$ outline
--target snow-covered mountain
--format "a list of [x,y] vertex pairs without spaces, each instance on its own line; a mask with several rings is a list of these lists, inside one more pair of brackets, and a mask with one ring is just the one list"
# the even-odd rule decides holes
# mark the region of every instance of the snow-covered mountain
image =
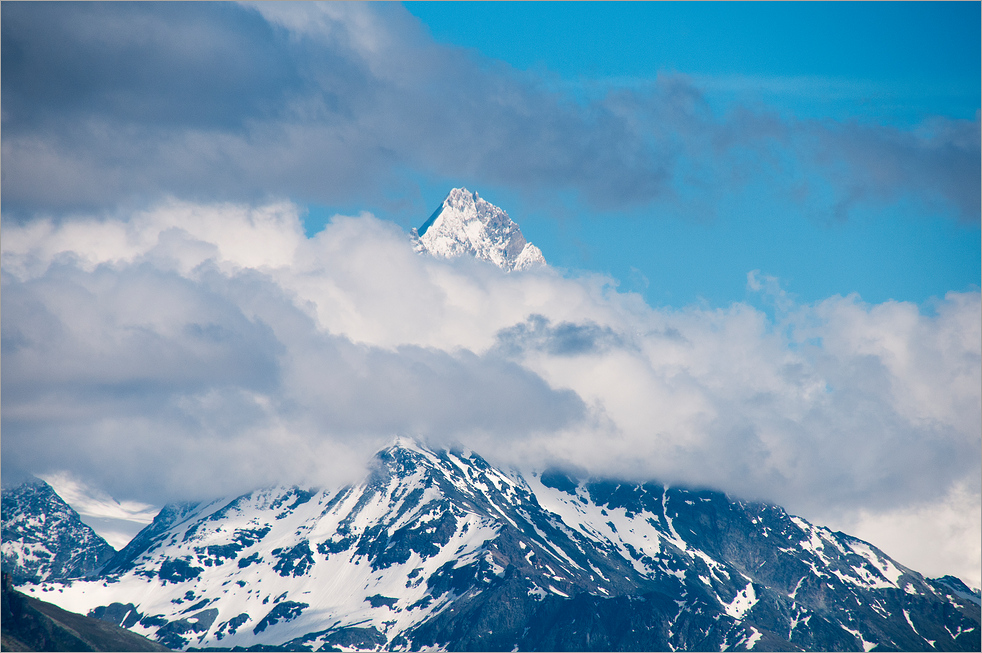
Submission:
[[84,577],[96,573],[117,552],[89,526],[81,521],[80,516],[46,483],[38,478],[19,486],[2,490],[2,532],[0,550],[3,571],[9,573],[15,581],[53,581]]
[[335,490],[274,488],[209,503],[170,505],[105,567],[100,580],[27,584],[21,590],[65,608],[109,620],[174,648],[280,646],[295,650],[419,650],[424,648],[483,650],[797,650],[980,650],[980,613],[977,596],[953,579],[930,580],[897,563],[866,542],[813,525],[772,505],[736,501],[720,493],[595,479],[579,480],[554,471],[523,475],[494,468],[474,452],[433,450],[406,439],[378,453],[373,472],[362,484]]
[[505,211],[463,188],[452,189],[441,205],[425,223],[411,233],[416,251],[446,258],[453,258],[468,255],[490,262],[507,271],[529,269],[546,263],[542,254],[537,247],[526,241],[517,224],[513,222]]

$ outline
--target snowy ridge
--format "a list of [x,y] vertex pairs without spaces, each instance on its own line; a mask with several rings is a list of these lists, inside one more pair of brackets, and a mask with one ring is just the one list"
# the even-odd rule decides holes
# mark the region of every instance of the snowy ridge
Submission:
[[117,552],[90,527],[81,521],[80,516],[44,481],[37,479],[14,488],[2,488],[2,508],[3,518],[1,551],[3,569],[17,581],[32,579],[36,581],[59,580],[85,577],[96,573]]
[[948,584],[932,581],[899,565],[866,542],[814,526],[771,505],[734,501],[719,493],[597,479],[582,481],[553,470],[527,475],[499,470],[473,452],[430,449],[405,438],[377,454],[373,470],[362,484],[338,489],[271,488],[207,503],[171,505],[108,565],[99,580],[28,584],[22,590],[68,609],[113,621],[174,648],[277,646],[309,649],[376,650],[463,649],[490,650],[594,650],[598,649],[699,650],[868,650],[876,646],[905,650],[978,650],[980,609]]
[[[812,525],[773,506],[733,502],[718,493],[693,491],[650,484],[639,486],[601,481],[582,483],[558,473],[549,473],[531,481],[541,505],[557,513],[603,547],[633,561],[636,569],[665,588],[673,574],[683,585],[680,594],[701,590],[711,596],[724,614],[739,622],[754,623],[754,607],[764,598],[785,603],[789,616],[786,641],[807,648],[829,646],[815,643],[812,618],[819,618],[823,628],[836,621],[832,615],[816,613],[813,607],[835,601],[860,606],[863,612],[896,621],[895,603],[901,575],[917,598],[936,596],[937,585],[898,565],[866,542]],[[887,643],[886,638],[873,636],[870,629],[847,627],[856,611],[851,609],[839,627],[856,639],[839,638],[840,646],[861,648],[872,642]],[[705,532],[706,516],[727,533],[727,541],[719,542],[719,532]],[[912,630],[920,645],[907,641],[901,648],[924,648],[927,639]],[[875,591],[888,587],[893,595],[876,596]],[[764,631],[755,629],[751,640],[756,644]]]
[[413,229],[411,234],[416,252],[447,258],[470,255],[493,264],[506,271],[525,270],[546,264],[541,252],[537,247],[526,241],[517,224],[513,222],[505,211],[463,188],[452,189],[441,205],[419,229]]

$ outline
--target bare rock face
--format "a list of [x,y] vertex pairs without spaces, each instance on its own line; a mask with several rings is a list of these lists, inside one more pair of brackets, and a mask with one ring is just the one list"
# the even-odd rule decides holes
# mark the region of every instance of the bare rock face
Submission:
[[546,264],[541,251],[525,239],[519,227],[503,210],[464,188],[458,188],[451,191],[441,205],[422,226],[412,231],[412,237],[417,252],[447,258],[454,258],[467,255],[492,263],[505,271],[525,270]]

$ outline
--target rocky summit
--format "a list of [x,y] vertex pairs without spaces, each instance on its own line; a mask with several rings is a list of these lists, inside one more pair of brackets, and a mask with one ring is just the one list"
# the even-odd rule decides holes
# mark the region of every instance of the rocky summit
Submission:
[[19,486],[2,490],[2,540],[0,550],[3,571],[9,574],[14,582],[35,581],[58,581],[89,576],[99,571],[107,561],[117,552],[88,525],[83,523],[79,515],[44,480],[34,479]]
[[431,449],[404,438],[375,456],[373,472],[360,484],[338,489],[271,488],[211,502],[170,505],[103,569],[98,579],[22,584],[21,592],[120,625],[169,647],[185,649],[384,650],[980,650],[979,595],[954,578],[928,579],[896,562],[867,542],[808,523],[773,505],[740,501],[717,492],[599,479],[580,479],[552,470],[525,475],[494,467],[474,452]]
[[438,209],[417,229],[413,229],[411,235],[416,251],[444,258],[454,258],[467,255],[489,262],[506,271],[525,270],[544,265],[545,261],[541,252],[537,247],[526,241],[519,227],[503,210],[464,188],[458,188],[451,191]]

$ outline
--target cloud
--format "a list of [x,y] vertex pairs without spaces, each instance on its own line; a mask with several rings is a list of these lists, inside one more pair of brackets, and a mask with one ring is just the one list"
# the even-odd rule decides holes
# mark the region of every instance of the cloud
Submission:
[[[487,431],[514,445],[512,433],[542,432],[549,451],[559,443],[575,463],[622,474],[651,474],[701,483],[723,482],[742,493],[795,494],[803,502],[834,474],[843,478],[820,493],[823,501],[894,504],[942,495],[954,480],[973,470],[979,422],[979,294],[950,293],[929,317],[907,302],[867,305],[854,295],[801,306],[782,294],[776,323],[744,303],[721,309],[651,310],[637,295],[617,292],[611,280],[596,275],[567,280],[548,268],[534,274],[508,275],[475,260],[439,261],[416,256],[401,230],[370,217],[338,218],[311,240],[302,235],[296,206],[195,205],[174,201],[126,220],[109,219],[38,223],[4,229],[4,420],[11,425],[41,414],[73,420],[118,404],[117,415],[145,416],[149,401],[162,416],[197,415],[188,428],[235,431],[254,419],[276,421],[295,410],[316,431],[345,435],[411,432],[440,437],[456,432]],[[34,403],[67,394],[86,399],[43,413]],[[778,286],[778,280],[750,273],[751,287]],[[218,415],[239,415],[234,424],[205,424]],[[914,478],[907,473],[914,460],[922,473]]]
[[[880,512],[868,510],[829,516],[827,523],[832,527],[873,543],[884,543],[892,557],[930,577],[938,577],[954,573],[975,588],[982,586],[982,579],[979,574],[979,561],[982,557],[982,513],[979,509],[978,491],[957,484],[943,501],[921,503],[912,507]],[[918,533],[930,534],[928,537],[911,537]]]
[[552,431],[581,416],[585,408],[572,391],[552,388],[516,362],[459,348],[447,350],[418,344],[369,344],[323,328],[316,315],[357,309],[333,288],[346,280],[321,269],[320,255],[380,291],[365,304],[372,311],[387,305],[379,274],[400,272],[382,264],[373,273],[360,248],[344,247],[353,230],[381,253],[398,241],[406,262],[419,261],[405,239],[375,219],[339,220],[337,229],[310,242],[301,234],[296,207],[204,207],[175,203],[127,222],[116,220],[71,221],[5,228],[3,292],[3,413],[5,469],[71,470],[96,487],[154,502],[177,496],[229,492],[286,480],[336,482],[345,465],[363,460],[399,432],[444,442],[473,433],[492,434],[498,442],[541,430]]
[[266,205],[196,204],[172,200],[130,216],[68,219],[4,225],[2,309],[4,473],[69,471],[80,481],[118,497],[150,502],[239,491],[275,482],[335,483],[354,478],[369,455],[401,433],[443,445],[460,442],[505,465],[569,464],[594,474],[721,488],[737,496],[774,501],[809,517],[873,519],[950,503],[959,491],[977,502],[982,414],[982,303],[978,292],[950,293],[927,315],[908,302],[865,303],[856,295],[802,305],[780,290],[780,281],[753,271],[748,285],[779,297],[774,318],[742,302],[724,308],[653,309],[602,275],[565,278],[551,268],[508,274],[475,259],[444,260],[416,255],[404,231],[370,216],[338,217],[312,239],[302,234],[299,208],[286,202]]
[[242,129],[246,120],[266,117],[300,86],[295,63],[276,38],[273,27],[254,13],[229,5],[212,5],[190,8],[162,5],[153,8],[125,5],[90,4],[71,8],[11,6],[4,9],[4,119],[16,134],[52,130],[59,139],[68,140],[74,136],[72,126],[64,122],[65,117],[86,118],[111,116],[121,123],[197,129]]
[[815,213],[847,216],[857,202],[891,203],[908,197],[975,222],[979,217],[979,122],[933,118],[914,132],[873,125],[783,119],[763,111],[739,107],[723,116],[715,115],[697,83],[679,74],[630,85],[585,83],[575,88],[477,56],[475,52],[435,43],[416,19],[400,6],[321,3],[230,5],[97,4],[41,6],[15,4],[3,8],[4,211],[27,215],[39,211],[92,210],[129,201],[146,204],[166,193],[193,200],[263,201],[272,196],[331,205],[376,203],[385,195],[393,207],[414,197],[419,174],[512,188],[530,197],[570,198],[605,212],[662,205],[684,207],[682,214],[710,215],[729,196],[767,172],[772,194],[805,197]]
[[830,125],[815,120],[802,124],[798,138],[805,143],[803,150],[816,165],[826,183],[835,189],[832,215],[839,220],[846,219],[855,205],[861,202],[890,203],[903,198],[914,198],[935,211],[953,210],[963,222],[977,224],[982,214],[982,195],[977,182],[982,173],[980,158],[980,125],[978,111],[974,120],[949,119],[937,117],[927,120],[912,132],[888,127],[874,127],[853,123]]

